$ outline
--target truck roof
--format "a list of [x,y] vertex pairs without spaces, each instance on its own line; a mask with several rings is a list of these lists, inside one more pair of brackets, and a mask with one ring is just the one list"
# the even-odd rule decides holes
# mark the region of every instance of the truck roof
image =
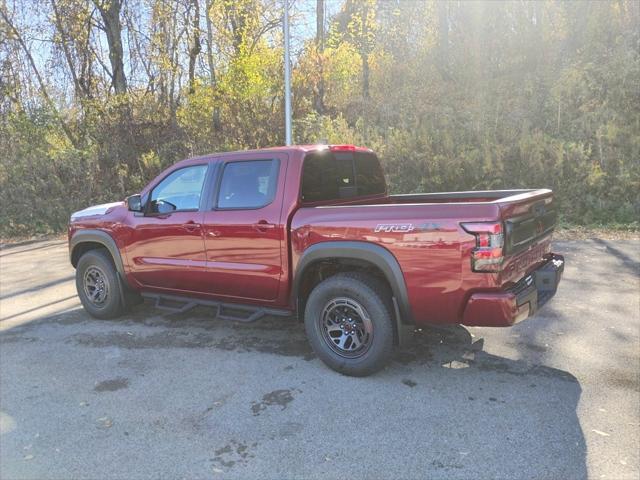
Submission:
[[351,144],[300,144],[302,145],[283,146],[267,148],[263,150],[273,150],[282,151],[295,150],[307,152],[311,151],[328,149],[332,151],[351,151],[372,152],[372,150],[366,147],[358,146]]
[[207,160],[217,158],[224,156],[230,156],[266,152],[296,152],[307,153],[322,150],[329,150],[335,152],[343,151],[346,152],[361,152],[372,153],[372,150],[366,147],[358,146],[350,144],[302,144],[300,145],[282,146],[270,147],[259,149],[242,150],[225,152],[212,153],[186,159],[181,161],[176,164],[182,166],[194,163],[203,160]]

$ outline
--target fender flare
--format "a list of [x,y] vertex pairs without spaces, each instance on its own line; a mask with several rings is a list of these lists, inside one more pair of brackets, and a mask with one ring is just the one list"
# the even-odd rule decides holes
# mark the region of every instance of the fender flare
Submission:
[[381,246],[371,243],[359,241],[328,241],[314,244],[305,250],[300,259],[295,271],[292,293],[292,304],[297,306],[300,284],[306,269],[314,263],[321,260],[340,259],[354,259],[373,264],[383,273],[392,290],[399,336],[403,327],[414,323],[409,301],[407,289],[401,267],[393,254]]
[[124,265],[119,249],[113,237],[104,231],[95,229],[78,230],[69,241],[69,257],[70,261],[74,267],[73,258],[75,248],[84,243],[98,243],[105,247],[109,252],[113,260],[121,282],[125,287],[130,288],[125,274]]

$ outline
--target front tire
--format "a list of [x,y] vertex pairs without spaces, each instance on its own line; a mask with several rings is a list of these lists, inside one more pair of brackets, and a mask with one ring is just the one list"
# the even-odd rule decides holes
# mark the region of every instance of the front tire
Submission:
[[334,370],[349,376],[367,376],[384,368],[393,352],[394,342],[393,320],[389,292],[382,283],[370,276],[356,272],[336,274],[318,284],[311,293],[306,304],[304,321],[308,338],[314,351],[325,364]]
[[110,256],[105,250],[89,250],[79,259],[76,269],[76,286],[79,297],[84,308],[91,316],[101,319],[109,319],[119,317],[124,311],[124,306],[122,300],[121,287],[117,272]]

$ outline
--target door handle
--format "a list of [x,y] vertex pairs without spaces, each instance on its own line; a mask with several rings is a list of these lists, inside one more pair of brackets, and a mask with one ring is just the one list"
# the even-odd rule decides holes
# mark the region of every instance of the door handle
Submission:
[[190,232],[192,232],[200,228],[201,226],[202,225],[193,221],[191,221],[182,225],[182,227],[186,230]]
[[260,221],[253,225],[253,227],[257,230],[262,232],[276,228],[276,225],[268,222],[265,220],[260,220]]

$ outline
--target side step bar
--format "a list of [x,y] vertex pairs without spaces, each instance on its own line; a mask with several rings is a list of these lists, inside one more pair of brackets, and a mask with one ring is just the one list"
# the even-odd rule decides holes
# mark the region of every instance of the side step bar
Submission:
[[265,316],[291,316],[292,312],[282,309],[275,309],[243,304],[224,303],[219,301],[199,299],[195,298],[144,292],[141,295],[145,298],[153,301],[156,308],[166,311],[171,314],[184,313],[198,306],[215,307],[216,311],[215,319],[227,320],[248,323],[254,322]]

